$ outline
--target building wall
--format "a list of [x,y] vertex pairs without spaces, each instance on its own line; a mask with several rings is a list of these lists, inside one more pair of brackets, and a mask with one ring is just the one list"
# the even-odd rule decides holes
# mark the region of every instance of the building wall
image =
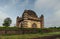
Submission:
[[[41,28],[41,26],[40,22],[36,21],[28,20],[23,20],[25,21],[24,28],[33,28],[32,26],[34,23],[38,26],[35,28]],[[25,27],[25,26],[26,26],[27,27]]]
[[40,28],[40,22],[34,21],[29,20],[28,25],[29,27],[29,24],[32,29],[32,26],[34,23],[38,26],[35,28]]

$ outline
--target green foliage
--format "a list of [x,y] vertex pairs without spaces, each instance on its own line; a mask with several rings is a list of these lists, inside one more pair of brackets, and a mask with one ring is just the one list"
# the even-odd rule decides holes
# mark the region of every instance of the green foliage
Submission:
[[15,27],[0,27],[0,30],[19,30],[19,28]]
[[3,26],[7,27],[10,26],[11,22],[12,24],[12,20],[9,18],[8,18],[4,19],[4,21]]
[[6,31],[7,32],[12,30],[13,31],[17,31],[17,35],[19,31],[20,32],[23,32],[20,34],[34,34],[38,33],[42,34],[52,32],[59,32],[60,30],[60,28],[43,28],[45,29],[37,28],[24,28],[12,27],[0,27],[0,31],[3,30],[1,31]]

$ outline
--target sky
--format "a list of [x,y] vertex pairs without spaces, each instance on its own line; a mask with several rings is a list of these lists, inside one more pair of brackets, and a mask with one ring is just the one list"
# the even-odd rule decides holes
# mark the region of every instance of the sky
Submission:
[[2,26],[2,24],[5,18],[10,17],[12,19],[12,23],[11,26],[14,26],[16,23],[16,17],[19,16],[21,17],[24,11],[24,10],[28,9],[26,10],[31,10],[35,11],[39,18],[40,17],[42,13],[44,16],[44,24],[45,26],[43,27],[56,27],[54,26],[59,27],[60,27],[60,0],[0,0],[0,26]]

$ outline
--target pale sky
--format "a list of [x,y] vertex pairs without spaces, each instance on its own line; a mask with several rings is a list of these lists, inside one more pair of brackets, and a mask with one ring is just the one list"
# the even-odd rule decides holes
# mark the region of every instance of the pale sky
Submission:
[[29,10],[30,9],[34,11],[35,11],[38,16],[38,17],[42,15],[40,14],[43,14],[45,18],[44,22],[45,20],[45,25],[44,23],[45,27],[54,27],[55,26],[60,27],[60,0],[0,0],[0,25],[1,27],[4,20],[6,17],[10,17],[12,19],[12,23],[11,26],[15,25],[16,23],[16,17],[18,16],[22,16],[23,13],[25,9]]

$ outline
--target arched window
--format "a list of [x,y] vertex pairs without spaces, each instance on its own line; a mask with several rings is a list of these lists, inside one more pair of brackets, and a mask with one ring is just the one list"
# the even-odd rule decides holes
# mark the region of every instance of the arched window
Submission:
[[37,26],[34,22],[32,25],[32,28],[37,28]]

